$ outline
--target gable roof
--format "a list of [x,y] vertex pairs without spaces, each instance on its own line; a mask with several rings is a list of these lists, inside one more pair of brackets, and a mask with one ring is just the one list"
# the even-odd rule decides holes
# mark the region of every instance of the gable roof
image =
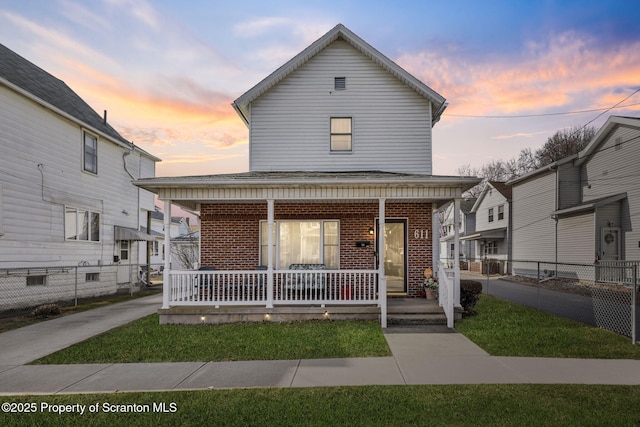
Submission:
[[107,137],[112,141],[130,148],[134,148],[157,161],[161,160],[134,145],[123,137],[102,117],[68,86],[61,80],[55,77],[0,43],[0,83],[18,92],[36,102],[52,110],[67,116],[90,130]]
[[587,161],[598,149],[606,140],[612,131],[613,132],[618,126],[634,127],[640,130],[640,118],[634,117],[610,116],[603,126],[598,131],[584,149],[579,152],[575,165],[578,166]]
[[439,120],[441,115],[447,106],[446,100],[436,92],[378,51],[342,24],[338,24],[324,35],[242,95],[231,104],[245,123],[249,126],[249,105],[321,51],[337,40],[343,40],[397,78],[422,96],[426,98],[436,106],[432,116],[433,125]]
[[487,181],[482,191],[479,196],[476,200],[471,211],[472,212],[476,212],[491,187],[492,188],[498,191],[507,201],[511,200],[512,196],[512,188],[504,182],[500,181]]

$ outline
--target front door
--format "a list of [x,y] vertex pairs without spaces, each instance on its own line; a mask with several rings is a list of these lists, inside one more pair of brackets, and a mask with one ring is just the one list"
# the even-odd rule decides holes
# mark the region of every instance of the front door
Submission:
[[407,270],[406,247],[406,235],[407,223],[406,219],[386,219],[384,228],[385,236],[384,270],[387,281],[387,293],[401,293],[406,292],[406,276]]
[[601,230],[601,258],[604,260],[616,260],[620,259],[620,239],[619,241],[620,229],[616,228],[603,227]]

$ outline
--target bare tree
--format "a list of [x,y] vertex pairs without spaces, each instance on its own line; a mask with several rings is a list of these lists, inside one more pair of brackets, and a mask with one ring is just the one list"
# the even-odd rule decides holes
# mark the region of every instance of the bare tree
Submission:
[[588,126],[584,127],[576,127],[563,129],[556,132],[553,136],[549,137],[547,141],[542,148],[536,151],[535,156],[538,164],[537,167],[541,167],[562,159],[569,156],[577,153],[583,149],[593,137],[597,130],[593,127]]

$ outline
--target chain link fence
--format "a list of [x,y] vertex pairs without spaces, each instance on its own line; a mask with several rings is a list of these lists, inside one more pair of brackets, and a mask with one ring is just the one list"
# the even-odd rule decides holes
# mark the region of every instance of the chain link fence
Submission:
[[150,281],[147,280],[147,266],[139,264],[128,264],[94,265],[83,264],[75,266],[36,267],[9,269],[0,269],[0,317],[6,317],[28,313],[43,304],[57,304],[61,306],[76,305],[80,302],[118,294],[131,294],[141,291],[144,287],[162,285],[162,276],[163,264],[151,265]]

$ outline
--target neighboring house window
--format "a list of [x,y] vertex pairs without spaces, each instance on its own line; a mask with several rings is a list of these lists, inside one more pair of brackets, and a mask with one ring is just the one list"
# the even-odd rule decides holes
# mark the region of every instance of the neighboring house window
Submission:
[[494,220],[494,208],[489,208],[488,213],[488,222],[493,222]]
[[331,151],[352,151],[352,118],[348,117],[332,117],[330,127],[331,127],[330,144]]
[[86,273],[85,278],[85,282],[95,282],[99,281],[99,273]]
[[155,241],[151,242],[152,247],[151,250],[151,255],[154,256],[158,256],[159,254],[159,243],[158,241]]
[[[323,264],[328,268],[339,268],[339,221],[275,221],[274,226],[274,267],[279,268],[287,268],[292,264]],[[267,221],[261,221],[261,228],[260,259],[262,265],[268,265],[268,225]]]
[[484,254],[486,255],[497,254],[498,252],[498,248],[497,241],[488,241],[484,246]]
[[346,90],[346,77],[335,77],[334,82],[334,89],[337,90]]
[[97,174],[97,139],[95,136],[85,132],[84,135],[84,147],[83,156],[84,170],[92,173]]
[[498,220],[503,220],[504,218],[504,205],[500,205],[499,207],[498,205]]
[[26,285],[29,286],[45,286],[46,284],[46,276],[44,275],[40,275],[38,276],[28,276],[26,279]]
[[120,260],[128,260],[129,258],[130,246],[130,242],[125,240],[121,241],[120,242]]
[[96,242],[100,241],[100,214],[95,212],[66,206],[65,209],[65,240],[86,241],[92,241]]

